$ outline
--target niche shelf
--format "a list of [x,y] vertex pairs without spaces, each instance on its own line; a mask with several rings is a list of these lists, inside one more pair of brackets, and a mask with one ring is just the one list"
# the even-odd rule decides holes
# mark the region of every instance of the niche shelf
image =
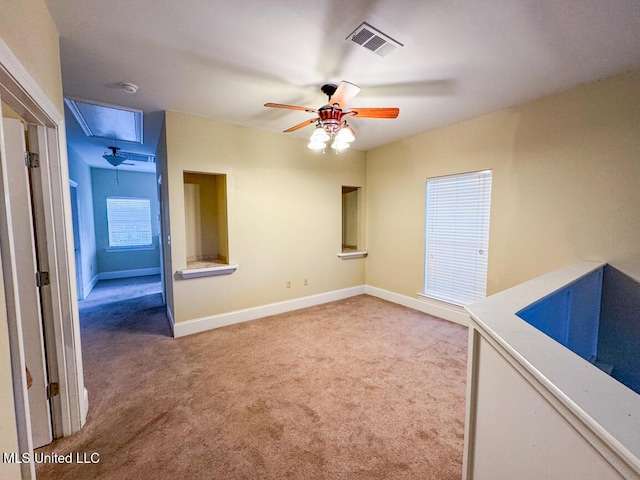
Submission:
[[235,264],[231,265],[219,265],[215,266],[211,266],[199,268],[190,268],[182,270],[179,270],[175,273],[183,279],[200,278],[200,277],[213,276],[225,275],[233,273],[239,266]]

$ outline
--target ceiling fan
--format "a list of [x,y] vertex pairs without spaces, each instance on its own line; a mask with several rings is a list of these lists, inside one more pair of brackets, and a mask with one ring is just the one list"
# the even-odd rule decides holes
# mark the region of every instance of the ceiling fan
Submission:
[[328,103],[318,109],[274,103],[266,103],[264,107],[299,110],[317,114],[317,116],[287,129],[285,133],[292,132],[309,125],[315,123],[316,127],[308,145],[309,149],[324,149],[327,141],[333,138],[332,148],[339,150],[348,148],[350,143],[355,140],[355,132],[347,123],[347,118],[385,118],[392,119],[397,117],[399,113],[399,108],[356,108],[344,111],[346,105],[359,93],[360,89],[357,85],[342,80],[339,85],[331,84],[324,84],[320,90],[328,96]]

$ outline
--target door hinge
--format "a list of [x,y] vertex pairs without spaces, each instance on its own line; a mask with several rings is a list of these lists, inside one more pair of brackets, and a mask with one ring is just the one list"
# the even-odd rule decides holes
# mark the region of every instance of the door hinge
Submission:
[[37,272],[36,275],[36,283],[37,287],[41,287],[50,284],[49,273],[50,272],[43,271],[41,272]]
[[59,394],[59,383],[56,382],[48,384],[46,389],[47,399],[50,399],[55,396]]
[[25,152],[24,157],[25,155],[25,165],[29,168],[38,168],[39,166],[39,156],[37,153],[31,152]]

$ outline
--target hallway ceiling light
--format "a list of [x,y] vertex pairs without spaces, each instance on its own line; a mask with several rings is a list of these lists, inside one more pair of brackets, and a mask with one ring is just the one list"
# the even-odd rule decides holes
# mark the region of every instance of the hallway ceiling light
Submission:
[[116,167],[122,164],[127,158],[126,156],[118,153],[119,148],[114,146],[107,147],[112,151],[104,153],[103,158],[113,166]]

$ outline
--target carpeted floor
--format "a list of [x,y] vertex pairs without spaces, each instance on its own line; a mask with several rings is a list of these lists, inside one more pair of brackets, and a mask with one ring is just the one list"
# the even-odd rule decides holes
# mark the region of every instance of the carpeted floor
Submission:
[[172,339],[159,293],[116,302],[87,300],[81,303],[82,342],[86,385],[89,392],[90,408],[87,424],[81,432],[40,449],[37,453],[99,455],[99,464],[38,464],[38,479],[399,479],[459,479],[461,474],[468,329],[370,296],[362,296],[177,339]]

